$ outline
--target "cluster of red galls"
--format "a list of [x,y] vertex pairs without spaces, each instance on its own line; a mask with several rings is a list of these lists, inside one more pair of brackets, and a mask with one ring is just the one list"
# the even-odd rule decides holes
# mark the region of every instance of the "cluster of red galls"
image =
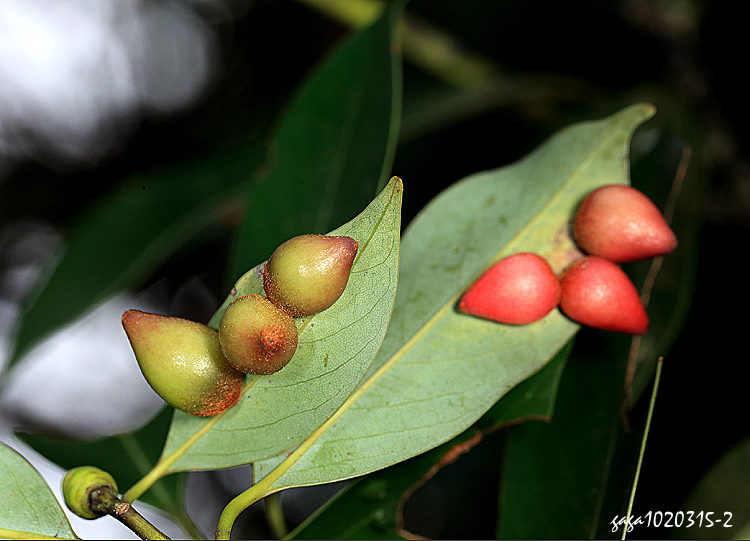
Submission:
[[545,259],[535,253],[518,253],[507,257],[496,263],[479,278],[460,299],[459,308],[462,312],[506,324],[521,325],[540,320],[556,307],[571,319],[581,324],[596,328],[633,334],[642,334],[648,329],[649,321],[637,289],[617,263],[632,262],[666,254],[676,249],[677,239],[659,210],[643,193],[629,186],[608,184],[589,193],[578,208],[573,226],[573,236],[578,247],[588,255],[575,260],[558,277]]

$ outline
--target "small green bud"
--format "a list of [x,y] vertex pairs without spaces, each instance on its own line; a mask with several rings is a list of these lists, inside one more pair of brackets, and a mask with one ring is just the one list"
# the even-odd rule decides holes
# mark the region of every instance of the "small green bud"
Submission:
[[130,342],[143,375],[156,393],[172,406],[187,413],[198,416],[214,416],[237,404],[240,398],[243,376],[229,365],[219,346],[217,332],[205,325],[179,318],[162,316],[131,310],[122,315],[122,323]]
[[264,289],[269,300],[293,316],[298,317],[318,313],[330,307],[342,294],[346,286],[358,247],[357,241],[346,236],[302,235],[291,239],[280,245],[271,256],[264,271]]
[[72,512],[81,517],[87,519],[94,519],[103,515],[93,510],[92,510],[89,497],[92,491],[105,486],[110,486],[116,493],[118,489],[116,482],[110,474],[100,469],[93,466],[81,466],[68,471],[64,477],[62,483],[62,489],[65,502],[67,506]]
[[257,374],[272,374],[282,369],[292,359],[298,343],[298,332],[294,319],[284,311],[275,306],[267,299],[259,295],[246,295],[236,299],[227,307],[219,323],[219,343],[224,354],[231,365],[241,372]]

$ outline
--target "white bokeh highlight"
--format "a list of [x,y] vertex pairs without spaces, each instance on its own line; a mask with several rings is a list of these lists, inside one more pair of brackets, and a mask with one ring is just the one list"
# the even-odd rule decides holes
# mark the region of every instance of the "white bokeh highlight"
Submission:
[[200,96],[210,79],[215,61],[215,38],[209,26],[192,11],[189,3],[170,0],[157,2],[138,0],[1,0],[0,9],[0,156],[53,158],[59,161],[95,160],[115,148],[143,114],[168,113],[187,106]]
[[83,317],[60,329],[26,354],[15,367],[0,398],[0,408],[7,417],[30,421],[51,431],[83,437],[96,437],[131,431],[151,419],[164,403],[150,387],[142,375],[121,324],[121,316],[127,310],[133,308],[154,312],[154,308],[127,296],[119,295],[108,300]]

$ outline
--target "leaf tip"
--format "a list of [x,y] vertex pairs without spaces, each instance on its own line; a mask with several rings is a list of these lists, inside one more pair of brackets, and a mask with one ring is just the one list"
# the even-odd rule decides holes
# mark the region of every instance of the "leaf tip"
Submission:
[[393,190],[394,191],[398,192],[402,192],[403,190],[403,181],[400,177],[396,176],[394,176],[390,179],[389,184]]
[[638,102],[629,107],[624,111],[632,113],[639,118],[639,122],[644,122],[649,119],[656,115],[657,110],[656,106],[648,102]]

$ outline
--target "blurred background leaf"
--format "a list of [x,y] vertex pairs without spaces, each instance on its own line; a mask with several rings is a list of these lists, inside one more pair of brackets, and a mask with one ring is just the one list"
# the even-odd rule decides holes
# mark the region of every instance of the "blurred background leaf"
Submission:
[[[625,503],[635,468],[626,468],[632,476],[620,485],[612,481],[613,470],[628,465],[615,460],[624,446],[635,447],[641,442],[637,434],[623,432],[621,424],[620,407],[624,398],[622,390],[630,339],[623,336],[609,336],[598,339],[582,335],[568,362],[560,384],[553,421],[549,424],[532,422],[509,428],[501,485],[498,537],[523,539],[544,538],[598,538],[608,536],[601,523],[606,524],[612,517],[611,509],[604,504],[611,495]],[[584,340],[595,345],[586,356],[579,347]]]
[[[404,533],[397,530],[404,525],[399,523],[399,515],[403,510],[402,505],[407,493],[445,457],[455,448],[466,452],[482,438],[480,433],[469,430],[444,444],[406,461],[353,481],[303,524],[290,534],[289,538],[303,539],[389,539],[401,537]],[[465,444],[466,448],[460,449]]]
[[274,164],[265,176],[249,190],[244,217],[239,229],[231,267],[232,280],[268,257],[279,244],[296,235],[312,233],[322,234],[351,219],[369,202],[389,178],[399,132],[401,109],[401,59],[392,53],[398,46],[394,38],[394,26],[401,13],[403,1],[393,3],[369,29],[357,33],[335,51],[306,81],[284,115],[273,142]]
[[696,526],[677,530],[674,536],[689,539],[743,539],[750,526],[750,494],[747,489],[750,484],[750,438],[746,438],[733,447],[716,462],[709,471],[704,474],[680,509],[686,511],[690,510],[697,514],[703,511],[704,515],[709,512],[713,512],[712,520],[719,521],[713,527],[705,527],[706,521],[703,527]]

